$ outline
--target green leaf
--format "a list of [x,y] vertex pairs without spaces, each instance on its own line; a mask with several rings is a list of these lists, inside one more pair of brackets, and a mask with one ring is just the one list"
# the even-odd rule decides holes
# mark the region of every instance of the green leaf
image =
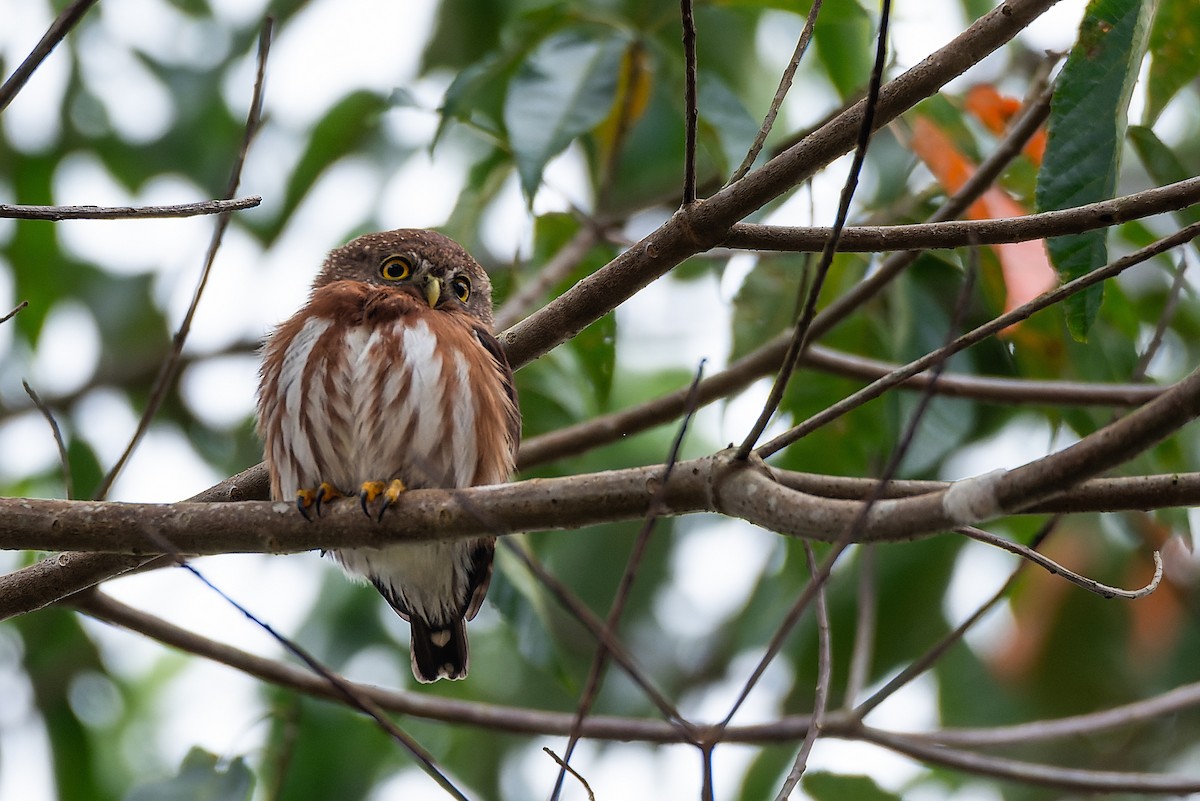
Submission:
[[1152,56],[1147,83],[1147,99],[1143,119],[1147,125],[1152,124],[1177,92],[1200,75],[1200,5],[1193,0],[1160,0],[1150,35],[1150,49]]
[[[1036,191],[1038,211],[1059,210],[1111,198],[1115,190],[1130,98],[1146,48],[1154,0],[1091,0],[1081,24],[1079,37],[1063,68],[1052,103],[1046,152]],[[1097,231],[1052,238],[1046,244],[1053,264],[1065,280],[1071,280],[1103,266],[1107,260],[1106,232]],[[1067,325],[1073,337],[1083,342],[1099,308],[1104,288],[1098,286],[1066,300]]]
[[333,106],[315,126],[306,148],[289,179],[280,220],[287,220],[319,178],[333,163],[347,155],[364,149],[372,137],[379,135],[379,119],[389,107],[389,100],[386,96],[366,91],[358,91],[346,96]]
[[899,797],[880,788],[871,777],[863,775],[838,775],[825,772],[811,772],[805,774],[801,783],[805,792],[817,801],[898,801]]
[[249,798],[253,785],[253,776],[241,757],[235,759],[223,769],[218,768],[218,757],[195,747],[185,756],[178,775],[170,779],[141,785],[133,790],[125,797],[127,801],[243,801]]
[[796,256],[763,258],[747,275],[734,299],[731,360],[739,359],[792,325],[795,319],[798,289],[803,275],[804,257]]
[[727,174],[740,164],[759,131],[759,125],[751,116],[736,93],[720,78],[708,72],[701,72],[698,77],[697,94],[700,134],[705,139],[710,139],[716,143],[716,152],[721,154],[724,163],[722,172]]
[[523,191],[531,202],[546,164],[576,137],[592,129],[608,116],[617,94],[620,63],[628,39],[609,29],[598,35],[595,27],[576,27],[551,36],[536,48],[518,70],[510,84],[504,108],[504,120],[517,165]]
[[874,48],[872,44],[874,32],[870,17],[857,0],[830,0],[822,5],[813,35],[817,55],[827,71],[828,76],[842,99],[848,99],[865,87],[872,67]]

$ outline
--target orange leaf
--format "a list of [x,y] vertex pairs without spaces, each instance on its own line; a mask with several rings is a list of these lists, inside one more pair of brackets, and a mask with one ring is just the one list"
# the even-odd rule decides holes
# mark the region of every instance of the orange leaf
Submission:
[[[1000,262],[1006,290],[1005,312],[1016,308],[1053,287],[1057,282],[1057,275],[1047,257],[1041,240],[991,246]],[[916,117],[910,146],[948,193],[956,193],[976,170],[976,165],[958,151],[953,142],[935,123],[924,117]],[[1025,209],[1001,189],[993,186],[968,208],[966,216],[971,219],[1002,219],[1025,215]]]
[[[965,104],[967,111],[977,118],[990,132],[997,136],[1001,136],[1007,131],[1009,124],[1022,108],[1021,100],[1003,95],[990,84],[980,84],[971,88],[967,94]],[[1026,156],[1037,166],[1041,165],[1046,143],[1046,133],[1043,126],[1032,136],[1023,149]]]

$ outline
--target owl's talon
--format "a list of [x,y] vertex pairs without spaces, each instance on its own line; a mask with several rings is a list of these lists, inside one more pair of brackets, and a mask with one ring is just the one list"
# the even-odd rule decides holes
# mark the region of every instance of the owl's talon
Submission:
[[312,514],[320,516],[323,504],[343,496],[342,493],[333,486],[327,482],[323,482],[315,489],[299,489],[296,494],[296,505],[298,510],[307,521],[312,522]]
[[296,508],[304,519],[309,522],[312,522],[312,517],[309,510],[315,503],[315,492],[307,489],[299,489],[296,494]]
[[[362,484],[360,490],[360,505],[365,515],[379,521],[388,507],[395,504],[401,495],[407,488],[400,479],[395,479],[386,484],[382,481],[369,481]],[[372,514],[370,507],[379,499],[383,499],[377,514]]]
[[359,494],[360,500],[360,506],[364,514],[369,517],[373,516],[369,507],[384,492],[385,486],[382,481],[367,481],[361,485]]
[[321,512],[322,504],[344,496],[336,487],[327,482],[323,482],[319,485],[315,495],[315,503],[316,513],[319,518]]

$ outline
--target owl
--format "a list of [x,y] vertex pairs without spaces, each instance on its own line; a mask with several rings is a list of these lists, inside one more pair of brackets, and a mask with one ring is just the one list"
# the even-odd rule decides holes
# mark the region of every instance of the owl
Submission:
[[[307,304],[275,329],[264,346],[257,406],[258,425],[270,478],[272,499],[294,501],[307,519],[320,514],[322,504],[344,495],[358,495],[363,512],[381,517],[406,488],[454,488],[507,481],[513,471],[521,422],[511,369],[492,331],[491,283],[482,267],[457,243],[436,232],[409,229],[366,234],[331,252],[314,282]],[[338,549],[329,553],[348,574],[368,580],[411,626],[410,646],[413,675],[422,682],[466,677],[469,652],[464,623],[479,610],[491,576],[495,537],[402,543],[377,548]]]

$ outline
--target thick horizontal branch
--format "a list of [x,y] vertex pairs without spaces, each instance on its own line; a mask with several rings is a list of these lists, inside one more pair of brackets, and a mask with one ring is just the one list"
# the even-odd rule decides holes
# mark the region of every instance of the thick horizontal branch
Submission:
[[[318,520],[308,524],[290,504],[253,501],[218,503],[135,504],[33,499],[0,499],[0,549],[86,551],[143,556],[163,553],[162,538],[182,552],[192,554],[251,552],[284,553],[341,547],[378,547],[404,539],[452,538],[525,531],[574,529],[593,524],[642,518],[652,504],[662,467],[655,466],[459,490],[412,490],[379,522],[366,518],[353,500],[331,503]],[[724,453],[678,464],[662,498],[664,516],[705,512],[730,514],[779,533],[824,540],[835,538],[859,513],[868,488],[867,482],[773,471],[760,464],[737,462]],[[1023,508],[1022,513],[1114,511],[1200,504],[1200,474],[1190,474],[1092,480]],[[962,523],[952,503],[946,508],[947,493],[961,493],[963,483],[895,482],[888,486],[915,493],[877,501],[860,540],[885,541],[933,535]],[[1039,460],[1050,465],[1071,455],[1064,451]]]
[[190,217],[242,210],[259,206],[263,200],[259,195],[227,200],[217,200],[171,205],[147,206],[118,206],[112,207],[89,205],[61,206],[45,206],[0,204],[0,218],[53,221],[91,219],[97,220]]
[[[1182,209],[1200,202],[1200,178],[1192,178],[1184,181],[1122,197],[1069,209],[994,220],[952,221],[893,226],[847,227],[842,232],[837,250],[847,252],[873,252],[932,249],[1021,242],[1100,229],[1132,220]],[[820,252],[830,235],[830,229],[823,227],[793,227],[741,223],[734,225],[721,244],[731,248],[794,252]]]

